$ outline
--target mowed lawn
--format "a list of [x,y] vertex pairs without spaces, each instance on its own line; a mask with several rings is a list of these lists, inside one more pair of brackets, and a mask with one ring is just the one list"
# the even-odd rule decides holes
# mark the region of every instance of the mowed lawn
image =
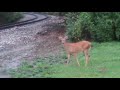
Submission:
[[90,61],[87,67],[85,67],[85,58],[83,53],[79,54],[78,57],[79,61],[81,66],[79,67],[77,64],[76,60],[72,57],[70,62],[69,65],[65,65],[64,62],[65,60],[66,62],[67,58],[64,52],[63,55],[54,57],[52,57],[45,59],[41,59],[37,60],[33,63],[31,64],[27,63],[22,65],[16,70],[13,70],[9,73],[15,78],[26,78],[24,77],[31,78],[119,78],[120,76],[120,42],[106,42],[104,43],[93,43],[92,42],[93,46],[90,52]]

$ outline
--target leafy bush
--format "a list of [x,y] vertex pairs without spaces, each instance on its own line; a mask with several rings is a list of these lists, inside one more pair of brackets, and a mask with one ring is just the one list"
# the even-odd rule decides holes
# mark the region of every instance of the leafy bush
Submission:
[[77,13],[71,12],[73,13],[68,13],[67,16],[67,22],[66,20],[67,26],[67,30],[66,34],[69,36],[70,40],[74,41],[78,41],[82,39],[86,39],[88,40],[90,39],[91,41],[91,37],[94,41],[102,42],[105,41],[120,40],[120,25],[119,27],[120,19],[120,13],[118,12],[80,12],[82,13],[78,12]]
[[79,13],[81,12],[76,12],[74,13],[68,13],[67,16],[68,17],[66,23],[67,21],[67,33],[66,33],[68,36],[72,41],[78,41],[84,38],[86,37],[83,35],[85,35],[84,31],[87,31],[89,33],[90,30],[92,25],[91,20],[91,18],[90,13],[83,12]]
[[108,16],[107,18],[106,15],[102,14],[104,15],[100,16],[99,15],[95,17],[92,18],[96,18],[95,19],[94,23],[93,21],[94,25],[92,31],[92,37],[93,37],[95,41],[100,41],[98,42],[105,41],[111,41],[112,39],[111,35],[112,37],[111,33],[112,34],[111,28],[112,30],[111,26],[111,22],[109,18],[108,20]]
[[14,22],[18,20],[23,17],[22,14],[23,13],[17,12],[0,12],[0,24],[2,24]]

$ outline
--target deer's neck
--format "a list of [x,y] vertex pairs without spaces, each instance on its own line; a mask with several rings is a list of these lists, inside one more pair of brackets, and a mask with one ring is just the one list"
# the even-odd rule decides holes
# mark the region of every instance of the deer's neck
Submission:
[[65,42],[63,43],[64,47],[68,46],[70,44],[67,42]]

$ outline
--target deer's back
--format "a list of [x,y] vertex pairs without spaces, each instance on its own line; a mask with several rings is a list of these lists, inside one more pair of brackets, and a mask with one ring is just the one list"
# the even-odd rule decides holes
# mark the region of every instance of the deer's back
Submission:
[[88,41],[80,41],[82,42],[78,42],[78,45],[84,49],[85,51],[85,49],[89,49],[91,47],[91,43]]
[[85,50],[90,48],[91,47],[91,43],[87,41],[80,41],[82,42],[72,43],[65,43],[64,46],[67,52],[71,54],[74,53],[83,52]]

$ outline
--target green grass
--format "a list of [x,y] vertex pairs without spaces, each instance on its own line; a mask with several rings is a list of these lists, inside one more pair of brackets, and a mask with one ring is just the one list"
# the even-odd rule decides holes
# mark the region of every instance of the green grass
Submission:
[[89,64],[86,68],[85,65],[85,58],[83,54],[79,54],[78,57],[79,61],[81,66],[79,68],[75,59],[74,61],[74,58],[71,58],[71,61],[69,65],[67,67],[64,63],[64,62],[66,59],[67,58],[65,54],[59,56],[46,58],[37,60],[33,63],[32,64],[26,63],[22,64],[17,70],[12,70],[10,74],[13,76],[11,77],[22,78],[26,77],[31,78],[119,78],[120,76],[120,42],[106,42],[104,43],[99,44],[97,43],[93,43],[93,47],[90,52],[90,56],[91,55]]

